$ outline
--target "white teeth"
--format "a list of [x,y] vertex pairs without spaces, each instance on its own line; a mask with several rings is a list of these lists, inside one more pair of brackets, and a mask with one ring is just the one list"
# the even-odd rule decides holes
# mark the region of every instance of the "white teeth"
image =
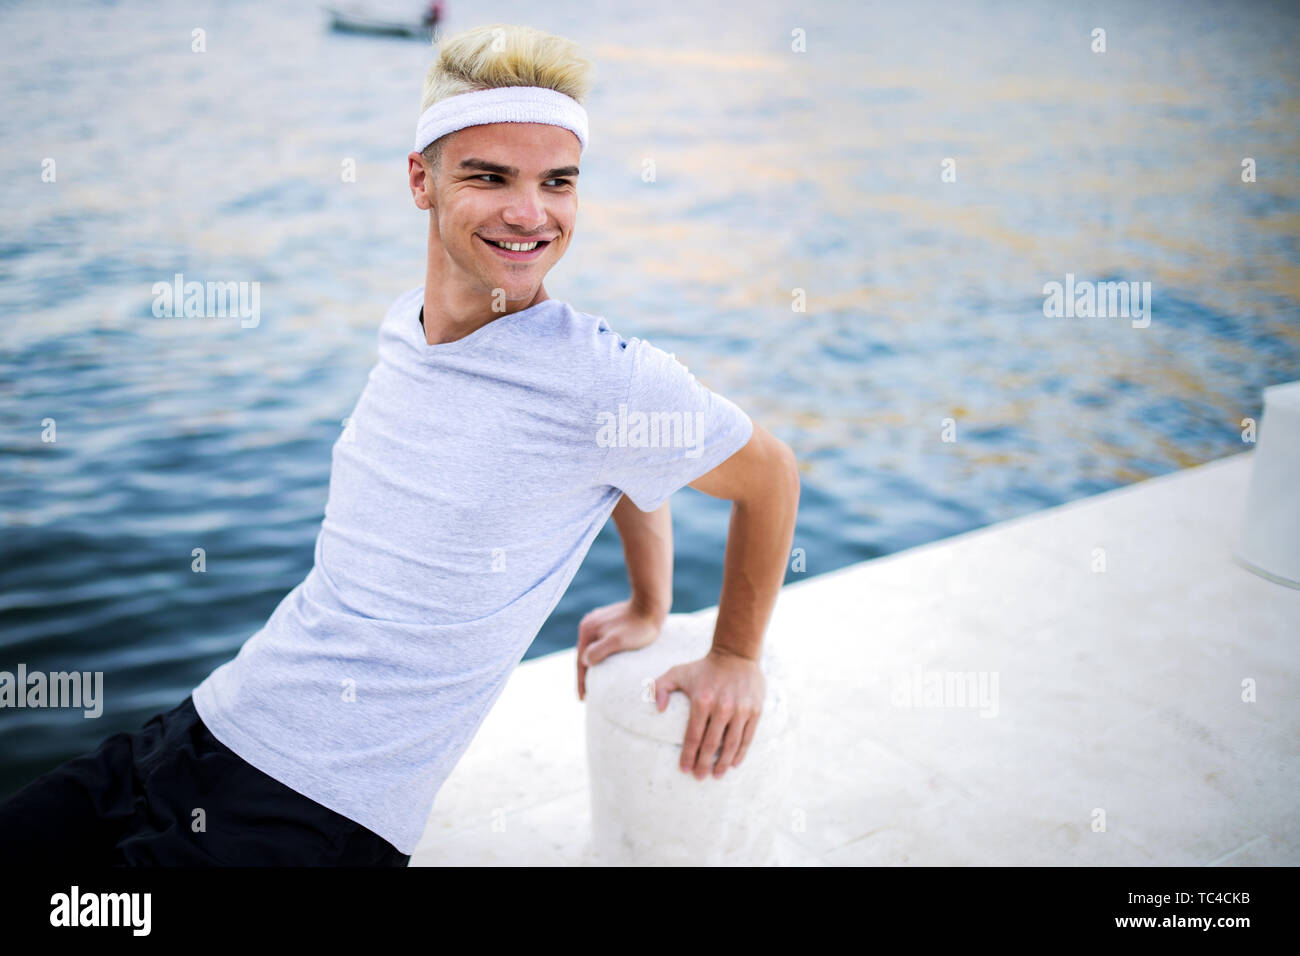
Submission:
[[499,247],[513,251],[530,251],[539,245],[537,241],[529,243],[506,243],[489,240]]

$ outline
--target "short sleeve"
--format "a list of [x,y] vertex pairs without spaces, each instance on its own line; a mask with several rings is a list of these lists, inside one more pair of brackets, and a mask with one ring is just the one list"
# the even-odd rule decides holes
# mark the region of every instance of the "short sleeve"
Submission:
[[630,370],[625,402],[597,412],[598,442],[606,447],[599,482],[619,489],[643,512],[655,511],[676,491],[714,469],[749,442],[754,425],[747,415],[731,401],[703,386],[676,357],[637,337],[629,340],[626,350]]

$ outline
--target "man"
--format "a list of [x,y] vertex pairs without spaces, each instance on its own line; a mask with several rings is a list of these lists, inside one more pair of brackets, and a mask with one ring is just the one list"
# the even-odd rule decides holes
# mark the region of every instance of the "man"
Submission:
[[215,670],[179,707],[40,778],[0,808],[0,851],[15,862],[27,853],[130,864],[297,864],[406,865],[444,782],[611,513],[623,541],[631,587],[629,599],[593,611],[580,622],[577,691],[584,697],[586,670],[609,654],[654,641],[671,606],[672,551],[668,495],[684,485],[734,501],[714,645],[706,657],[670,668],[654,684],[661,712],[673,690],[687,693],[692,709],[680,759],[683,771],[721,776],[744,759],[766,690],[758,662],[765,628],[783,579],[800,489],[793,453],[726,399],[705,389],[673,356],[547,295],[543,277],[566,251],[575,229],[580,155],[586,144],[586,66],[565,40],[522,27],[484,27],[446,40],[430,72],[408,172],[415,206],[429,215],[425,283],[395,300],[379,326],[379,359],[334,450],[329,494],[312,570],[233,659]]

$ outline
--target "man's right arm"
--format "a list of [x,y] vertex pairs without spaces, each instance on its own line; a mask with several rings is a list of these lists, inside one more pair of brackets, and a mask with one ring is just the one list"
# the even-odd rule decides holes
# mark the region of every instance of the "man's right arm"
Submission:
[[613,653],[645,646],[657,638],[671,608],[673,561],[672,523],[669,503],[665,501],[657,510],[648,513],[642,511],[624,494],[612,514],[622,542],[631,590],[629,599],[594,609],[584,616],[579,625],[577,646],[579,699],[585,699],[585,679],[587,668]]
[[669,502],[665,502],[656,511],[648,513],[642,511],[624,494],[611,514],[621,538],[629,579],[632,609],[662,619],[669,613],[672,601],[673,552],[672,522]]

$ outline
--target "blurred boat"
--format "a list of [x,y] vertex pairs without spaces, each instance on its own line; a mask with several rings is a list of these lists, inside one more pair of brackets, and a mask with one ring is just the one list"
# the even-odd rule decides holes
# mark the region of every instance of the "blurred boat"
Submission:
[[361,11],[322,7],[330,17],[330,28],[340,32],[431,40],[436,29],[436,25],[427,25],[418,21],[395,21],[372,16]]

